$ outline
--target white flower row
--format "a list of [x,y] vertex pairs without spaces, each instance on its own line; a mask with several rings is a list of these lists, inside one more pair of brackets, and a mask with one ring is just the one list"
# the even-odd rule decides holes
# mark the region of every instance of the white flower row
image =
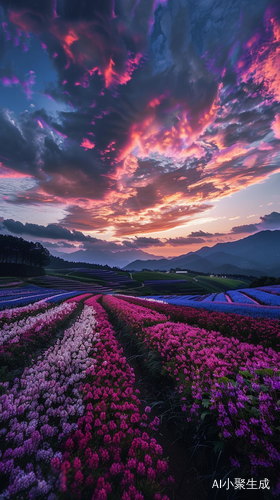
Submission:
[[[65,331],[63,339],[56,342],[32,367],[25,369],[20,381],[16,380],[13,387],[5,394],[0,397],[0,435],[4,432],[7,448],[0,460],[0,471],[9,474],[9,487],[0,497],[4,499],[9,498],[10,493],[19,494],[18,477],[26,478],[21,482],[26,485],[27,477],[32,481],[28,485],[33,487],[33,493],[39,494],[43,486],[44,492],[52,490],[52,481],[44,479],[42,472],[45,463],[49,463],[55,454],[50,443],[56,435],[56,442],[60,440],[75,429],[78,417],[84,414],[85,407],[79,389],[80,381],[85,378],[87,368],[96,363],[90,352],[93,344],[99,341],[99,334],[94,331],[96,326],[95,313],[92,307],[85,306],[80,317],[72,327]],[[31,465],[36,459],[36,469]],[[96,347],[92,350],[97,351]]]
[[0,321],[6,319],[10,320],[21,315],[22,314],[27,313],[27,314],[35,311],[39,309],[44,309],[50,306],[50,304],[49,304],[43,300],[30,304],[21,307],[9,308],[0,311]]
[[35,316],[26,317],[16,322],[9,324],[4,324],[0,332],[0,346],[9,341],[15,343],[19,341],[22,334],[34,329],[39,332],[40,330],[48,324],[61,319],[66,315],[71,313],[76,307],[75,303],[70,303],[64,302],[58,306],[44,312],[45,313],[40,313]]

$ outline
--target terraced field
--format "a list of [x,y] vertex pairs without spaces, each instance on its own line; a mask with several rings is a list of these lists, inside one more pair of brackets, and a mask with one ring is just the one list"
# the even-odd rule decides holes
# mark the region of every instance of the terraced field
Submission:
[[109,270],[99,269],[77,268],[72,269],[51,271],[52,270],[47,270],[48,274],[54,277],[60,277],[72,280],[74,279],[85,283],[101,285],[111,289],[119,289],[128,287],[131,288],[136,287],[139,283],[134,281],[131,277],[129,273],[118,271],[120,272]]
[[[140,282],[147,290],[147,295],[160,294],[168,294],[201,295],[214,292],[224,292],[229,289],[237,289],[249,285],[250,281],[251,280],[245,281],[223,278],[203,276],[196,273],[189,273],[184,274],[178,273],[169,273],[146,271],[133,273],[132,274],[133,279]],[[143,296],[144,294],[144,290],[139,290]]]
[[273,285],[275,286],[256,288],[246,288],[238,290],[229,290],[226,292],[216,293],[212,293],[201,295],[194,295],[190,294],[186,295],[171,294],[167,295],[162,294],[143,297],[143,299],[159,301],[170,304],[206,309],[210,311],[229,312],[241,314],[247,316],[275,318],[280,318],[280,285]]

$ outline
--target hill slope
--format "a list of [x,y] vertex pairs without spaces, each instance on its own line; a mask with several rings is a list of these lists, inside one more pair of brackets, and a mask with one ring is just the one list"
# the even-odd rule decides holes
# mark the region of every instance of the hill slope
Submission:
[[219,243],[211,247],[203,247],[199,250],[195,252],[191,252],[171,259],[151,260],[143,261],[138,259],[128,265],[123,269],[139,271],[144,268],[149,269],[168,270],[172,268],[182,268],[209,273],[239,274],[260,276],[264,274],[271,274],[276,276],[280,276],[280,230],[271,231],[267,230],[255,234],[234,242]]

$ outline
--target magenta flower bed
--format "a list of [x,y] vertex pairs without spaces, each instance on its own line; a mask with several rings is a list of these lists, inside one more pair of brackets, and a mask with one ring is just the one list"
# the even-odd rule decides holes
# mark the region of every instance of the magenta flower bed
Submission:
[[73,297],[66,300],[65,302],[70,303],[75,302],[79,302],[85,299],[90,297],[93,294],[89,293],[83,293],[85,294],[78,295]]
[[122,296],[121,299],[125,302],[143,306],[168,316],[171,320],[198,326],[209,331],[213,330],[218,331],[226,336],[233,336],[242,341],[247,341],[267,347],[272,346],[275,350],[279,351],[280,347],[280,321],[261,318],[256,319],[249,316],[243,316],[236,314],[230,314],[215,312],[211,312],[204,310],[198,310],[192,307],[178,306],[156,302],[143,300],[133,297],[126,297]]
[[173,481],[168,475],[168,464],[162,457],[162,448],[151,435],[151,430],[155,429],[159,422],[156,418],[148,424],[147,414],[140,415],[140,403],[133,389],[134,373],[127,363],[122,351],[115,337],[113,329],[103,308],[97,301],[97,296],[87,300],[85,304],[92,306],[97,313],[99,340],[95,357],[96,363],[87,369],[87,379],[79,388],[83,396],[83,401],[86,406],[86,412],[77,422],[78,428],[62,445],[61,450],[63,454],[61,458],[55,457],[51,462],[54,470],[60,472],[60,484],[61,498],[102,500],[111,499],[168,500],[168,496],[160,493],[167,483]]
[[[182,410],[186,412],[187,421],[204,419],[207,414],[216,421],[217,426],[221,429],[220,438],[230,442],[235,447],[237,456],[250,466],[251,474],[267,474],[268,469],[274,480],[274,493],[280,485],[280,474],[274,474],[273,469],[280,470],[280,446],[279,441],[280,407],[278,403],[280,396],[280,355],[273,350],[242,342],[234,338],[229,339],[217,332],[213,332],[179,323],[167,322],[140,329],[132,322],[131,329],[138,338],[150,349],[157,351],[161,354],[163,367],[174,380],[178,391],[182,396]],[[111,297],[103,297],[104,305],[114,311],[120,319],[130,326],[130,315],[123,316],[120,312],[122,308],[121,300],[117,308]],[[131,314],[132,318],[135,305],[131,304]]]
[[118,315],[119,319],[126,321],[129,315],[129,323],[131,327],[147,326],[156,323],[167,321],[167,317],[165,314],[161,314],[155,310],[141,306],[136,305],[133,307],[129,304],[114,297],[109,295],[103,297],[104,303],[109,306],[111,310],[115,312]]

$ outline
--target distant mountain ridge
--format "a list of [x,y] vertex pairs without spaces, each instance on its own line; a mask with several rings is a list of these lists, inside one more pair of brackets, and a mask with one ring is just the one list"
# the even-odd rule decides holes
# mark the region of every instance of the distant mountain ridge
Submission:
[[197,251],[188,253],[171,259],[149,260],[143,261],[138,259],[123,268],[126,270],[132,270],[139,271],[143,269],[157,270],[169,270],[172,268],[183,268],[193,270],[193,271],[220,274],[233,274],[254,275],[258,277],[265,274],[268,275],[280,276],[280,230],[266,230],[233,242],[218,243],[212,247],[203,247]]
[[54,251],[51,252],[53,256],[62,258],[67,261],[76,262],[83,262],[93,264],[107,265],[111,267],[121,267],[125,266],[135,259],[141,259],[144,261],[151,258],[155,261],[158,259],[162,259],[163,257],[150,254],[141,250],[136,250],[134,249],[114,252],[101,250],[97,248],[93,250],[81,250],[71,253],[67,254],[62,252]]

